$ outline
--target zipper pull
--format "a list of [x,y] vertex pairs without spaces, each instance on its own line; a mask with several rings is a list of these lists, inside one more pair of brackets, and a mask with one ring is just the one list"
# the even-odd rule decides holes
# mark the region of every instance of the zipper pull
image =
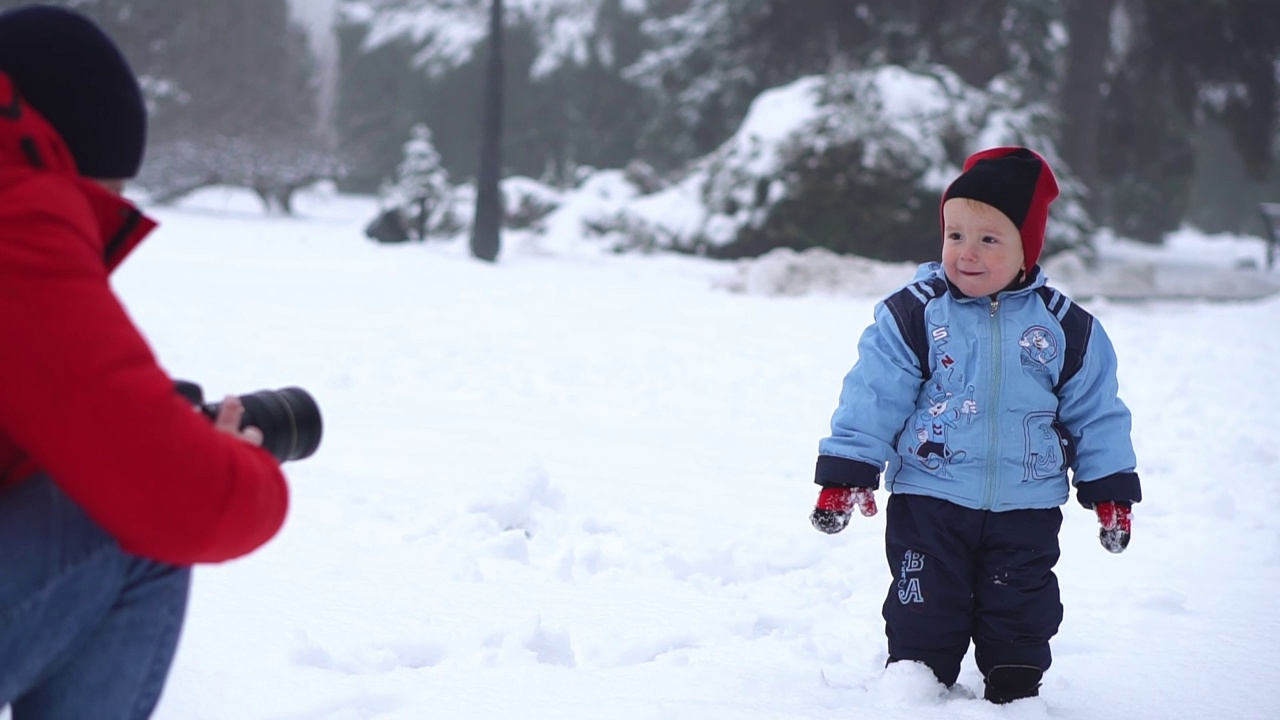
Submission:
[[1000,300],[992,296],[990,306],[990,317],[994,318],[997,312]]

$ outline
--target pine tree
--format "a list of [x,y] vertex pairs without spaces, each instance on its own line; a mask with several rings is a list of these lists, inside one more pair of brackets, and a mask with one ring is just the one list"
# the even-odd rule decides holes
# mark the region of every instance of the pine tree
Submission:
[[435,231],[452,230],[454,223],[450,206],[451,188],[447,171],[442,166],[439,155],[431,141],[431,131],[424,123],[412,127],[411,137],[404,145],[404,157],[397,169],[395,181],[383,191],[384,204],[399,210],[405,220],[405,224],[414,239],[424,240]]

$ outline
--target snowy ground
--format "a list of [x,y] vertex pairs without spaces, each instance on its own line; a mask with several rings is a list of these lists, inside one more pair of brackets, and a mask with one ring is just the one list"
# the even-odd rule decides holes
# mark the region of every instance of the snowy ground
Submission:
[[1120,353],[1122,392],[1133,410],[1145,493],[1129,552],[1112,557],[1098,545],[1092,513],[1068,505],[1059,570],[1067,613],[1042,697],[999,708],[971,698],[982,681],[968,660],[958,690],[947,696],[923,669],[899,665],[886,670],[880,604],[891,578],[882,553],[883,518],[857,519],[841,536],[823,536],[809,526],[814,456],[874,299],[832,295],[769,297],[720,290],[735,272],[728,266],[681,258],[555,255],[515,242],[496,267],[469,261],[460,246],[375,246],[359,233],[374,211],[366,200],[306,199],[301,219],[267,219],[240,196],[206,195],[182,209],[157,211],[162,227],[121,269],[116,285],[172,374],[202,382],[209,395],[296,384],[312,390],[326,414],[325,441],[314,458],[289,465],[294,505],[282,534],[245,560],[198,570],[187,625],[159,719],[446,718],[559,720],[860,718],[1183,719],[1280,717],[1280,446],[1267,418],[1275,416],[1280,298],[1240,303],[1088,303],[1106,325]]

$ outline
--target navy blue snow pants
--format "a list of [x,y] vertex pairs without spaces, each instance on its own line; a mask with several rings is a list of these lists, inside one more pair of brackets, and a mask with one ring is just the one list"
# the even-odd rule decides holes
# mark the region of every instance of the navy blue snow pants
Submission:
[[969,509],[940,499],[906,494],[892,494],[887,502],[886,555],[894,578],[883,607],[890,660],[919,660],[930,667],[941,683],[950,686],[957,680],[963,658],[972,638],[977,666],[984,676],[996,665],[1026,665],[1048,670],[1051,660],[1049,641],[1059,628],[1063,615],[1057,579],[1052,570],[1060,555],[1058,536],[1063,517],[1059,508],[994,512]]

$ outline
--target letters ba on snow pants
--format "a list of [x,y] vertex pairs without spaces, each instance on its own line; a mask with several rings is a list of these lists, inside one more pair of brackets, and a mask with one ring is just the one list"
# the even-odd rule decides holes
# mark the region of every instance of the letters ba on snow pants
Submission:
[[1028,665],[1047,670],[1051,661],[1049,641],[1057,632],[1063,616],[1057,579],[1052,570],[1060,556],[1058,536],[1063,517],[1060,508],[997,512],[974,510],[932,497],[893,493],[887,503],[886,553],[894,577],[883,607],[890,660],[915,660],[927,664],[942,683],[949,686],[956,681],[971,638],[974,644],[976,664],[984,676],[998,665]]

